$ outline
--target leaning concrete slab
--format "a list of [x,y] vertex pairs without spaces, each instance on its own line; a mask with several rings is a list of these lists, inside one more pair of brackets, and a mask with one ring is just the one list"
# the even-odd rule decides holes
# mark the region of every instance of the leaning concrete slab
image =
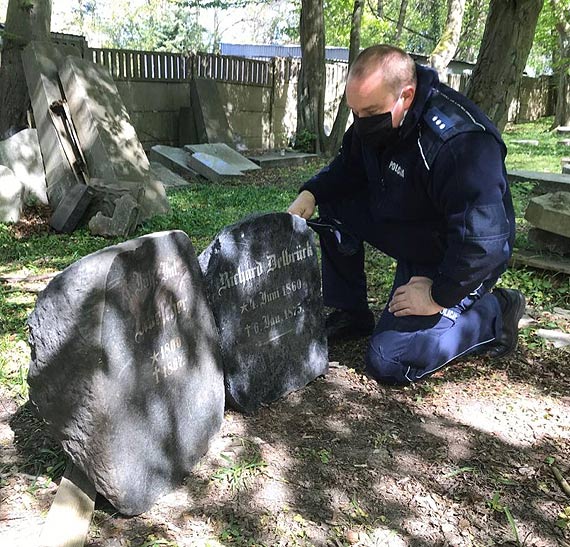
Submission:
[[537,182],[539,190],[545,193],[549,192],[566,191],[570,191],[570,176],[565,174],[539,172],[519,170],[508,170],[508,179],[510,183],[522,182],[526,181]]
[[210,144],[193,144],[185,145],[184,148],[192,153],[204,153],[218,158],[231,165],[240,171],[259,170],[260,166],[245,157],[224,143],[212,143]]
[[61,55],[53,45],[47,42],[31,41],[22,53],[24,71],[29,92],[43,160],[47,185],[47,198],[52,208],[56,208],[68,190],[77,183],[75,176],[61,146],[58,133],[51,119],[49,108],[53,102],[62,100],[62,94],[59,86],[57,65],[61,62]]
[[262,168],[285,167],[304,165],[318,157],[316,154],[297,152],[284,151],[282,152],[269,152],[261,155],[247,156],[250,160],[257,164]]
[[215,80],[200,78],[191,79],[190,86],[190,100],[193,111],[197,135],[200,143],[210,143],[221,142],[233,146],[234,140],[221,101],[217,83]]
[[570,192],[556,192],[535,197],[531,199],[525,213],[525,218],[534,226],[546,231],[570,238]]
[[157,181],[151,180],[149,161],[131,123],[129,115],[110,74],[102,67],[87,60],[67,56],[60,72],[60,77],[75,127],[85,156],[90,177],[102,180],[115,181],[116,185],[123,181],[138,183],[144,189],[139,199],[141,220],[148,218],[154,214],[162,214],[171,211],[163,186]]
[[29,202],[37,201],[43,204],[48,204],[45,173],[43,163],[40,146],[37,133],[37,129],[29,129],[22,130],[6,140],[0,142],[0,164],[11,169],[16,177],[24,184],[25,192],[25,200]]
[[188,152],[180,148],[163,145],[156,145],[151,148],[150,157],[151,162],[156,162],[161,164],[175,173],[186,179],[196,179],[197,173],[188,166],[188,158],[192,155]]
[[243,172],[219,158],[203,153],[196,153],[188,157],[188,162],[191,168],[207,179],[214,182],[221,181],[228,177],[242,176]]
[[184,188],[189,186],[189,182],[172,171],[160,163],[151,160],[150,166],[151,170],[151,178],[161,182],[165,188]]

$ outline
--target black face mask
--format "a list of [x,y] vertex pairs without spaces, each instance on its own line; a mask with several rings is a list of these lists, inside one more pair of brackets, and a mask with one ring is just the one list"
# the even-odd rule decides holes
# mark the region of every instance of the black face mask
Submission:
[[366,145],[375,148],[384,148],[395,141],[397,139],[399,128],[392,127],[392,115],[390,111],[385,113],[364,117],[359,117],[353,113],[354,120],[353,124],[355,133],[359,136],[360,140]]

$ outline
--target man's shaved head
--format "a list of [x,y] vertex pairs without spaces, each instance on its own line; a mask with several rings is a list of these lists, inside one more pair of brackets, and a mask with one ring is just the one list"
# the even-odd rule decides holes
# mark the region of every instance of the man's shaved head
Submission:
[[400,91],[404,86],[409,85],[416,86],[416,70],[414,61],[406,52],[399,48],[388,45],[376,45],[363,50],[351,66],[348,77],[350,79],[357,79],[364,78],[375,72],[379,71],[385,86],[395,95],[398,95]]

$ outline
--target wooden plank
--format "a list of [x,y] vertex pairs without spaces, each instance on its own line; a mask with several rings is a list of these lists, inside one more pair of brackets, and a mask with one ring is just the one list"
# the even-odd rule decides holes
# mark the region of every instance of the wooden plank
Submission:
[[96,492],[94,486],[84,474],[73,463],[68,463],[66,470],[62,478],[52,505],[47,516],[40,535],[38,547],[83,547],[89,528],[94,509]]
[[541,254],[534,252],[522,250],[518,250],[513,255],[511,261],[511,265],[515,266],[522,265],[550,271],[565,273],[570,275],[570,259],[568,258],[550,254]]

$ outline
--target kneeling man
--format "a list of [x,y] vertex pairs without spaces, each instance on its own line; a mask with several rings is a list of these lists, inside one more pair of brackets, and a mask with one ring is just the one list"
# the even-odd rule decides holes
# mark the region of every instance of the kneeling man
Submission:
[[[371,335],[366,361],[368,373],[385,384],[405,384],[423,379],[461,355],[486,352],[497,358],[507,355],[517,347],[518,322],[525,309],[525,297],[518,291],[493,287],[511,257],[515,229],[514,212],[504,164],[506,148],[497,129],[475,104],[439,81],[435,71],[416,64],[402,49],[380,44],[364,50],[350,68],[345,93],[355,120],[344,135],[341,151],[331,163],[306,183],[288,211],[309,220],[318,204],[320,216],[338,222],[356,243],[348,253],[333,232],[321,234],[324,304],[336,310],[327,317],[328,340]],[[377,324],[368,306],[363,241],[397,259],[395,279],[388,303]]]

